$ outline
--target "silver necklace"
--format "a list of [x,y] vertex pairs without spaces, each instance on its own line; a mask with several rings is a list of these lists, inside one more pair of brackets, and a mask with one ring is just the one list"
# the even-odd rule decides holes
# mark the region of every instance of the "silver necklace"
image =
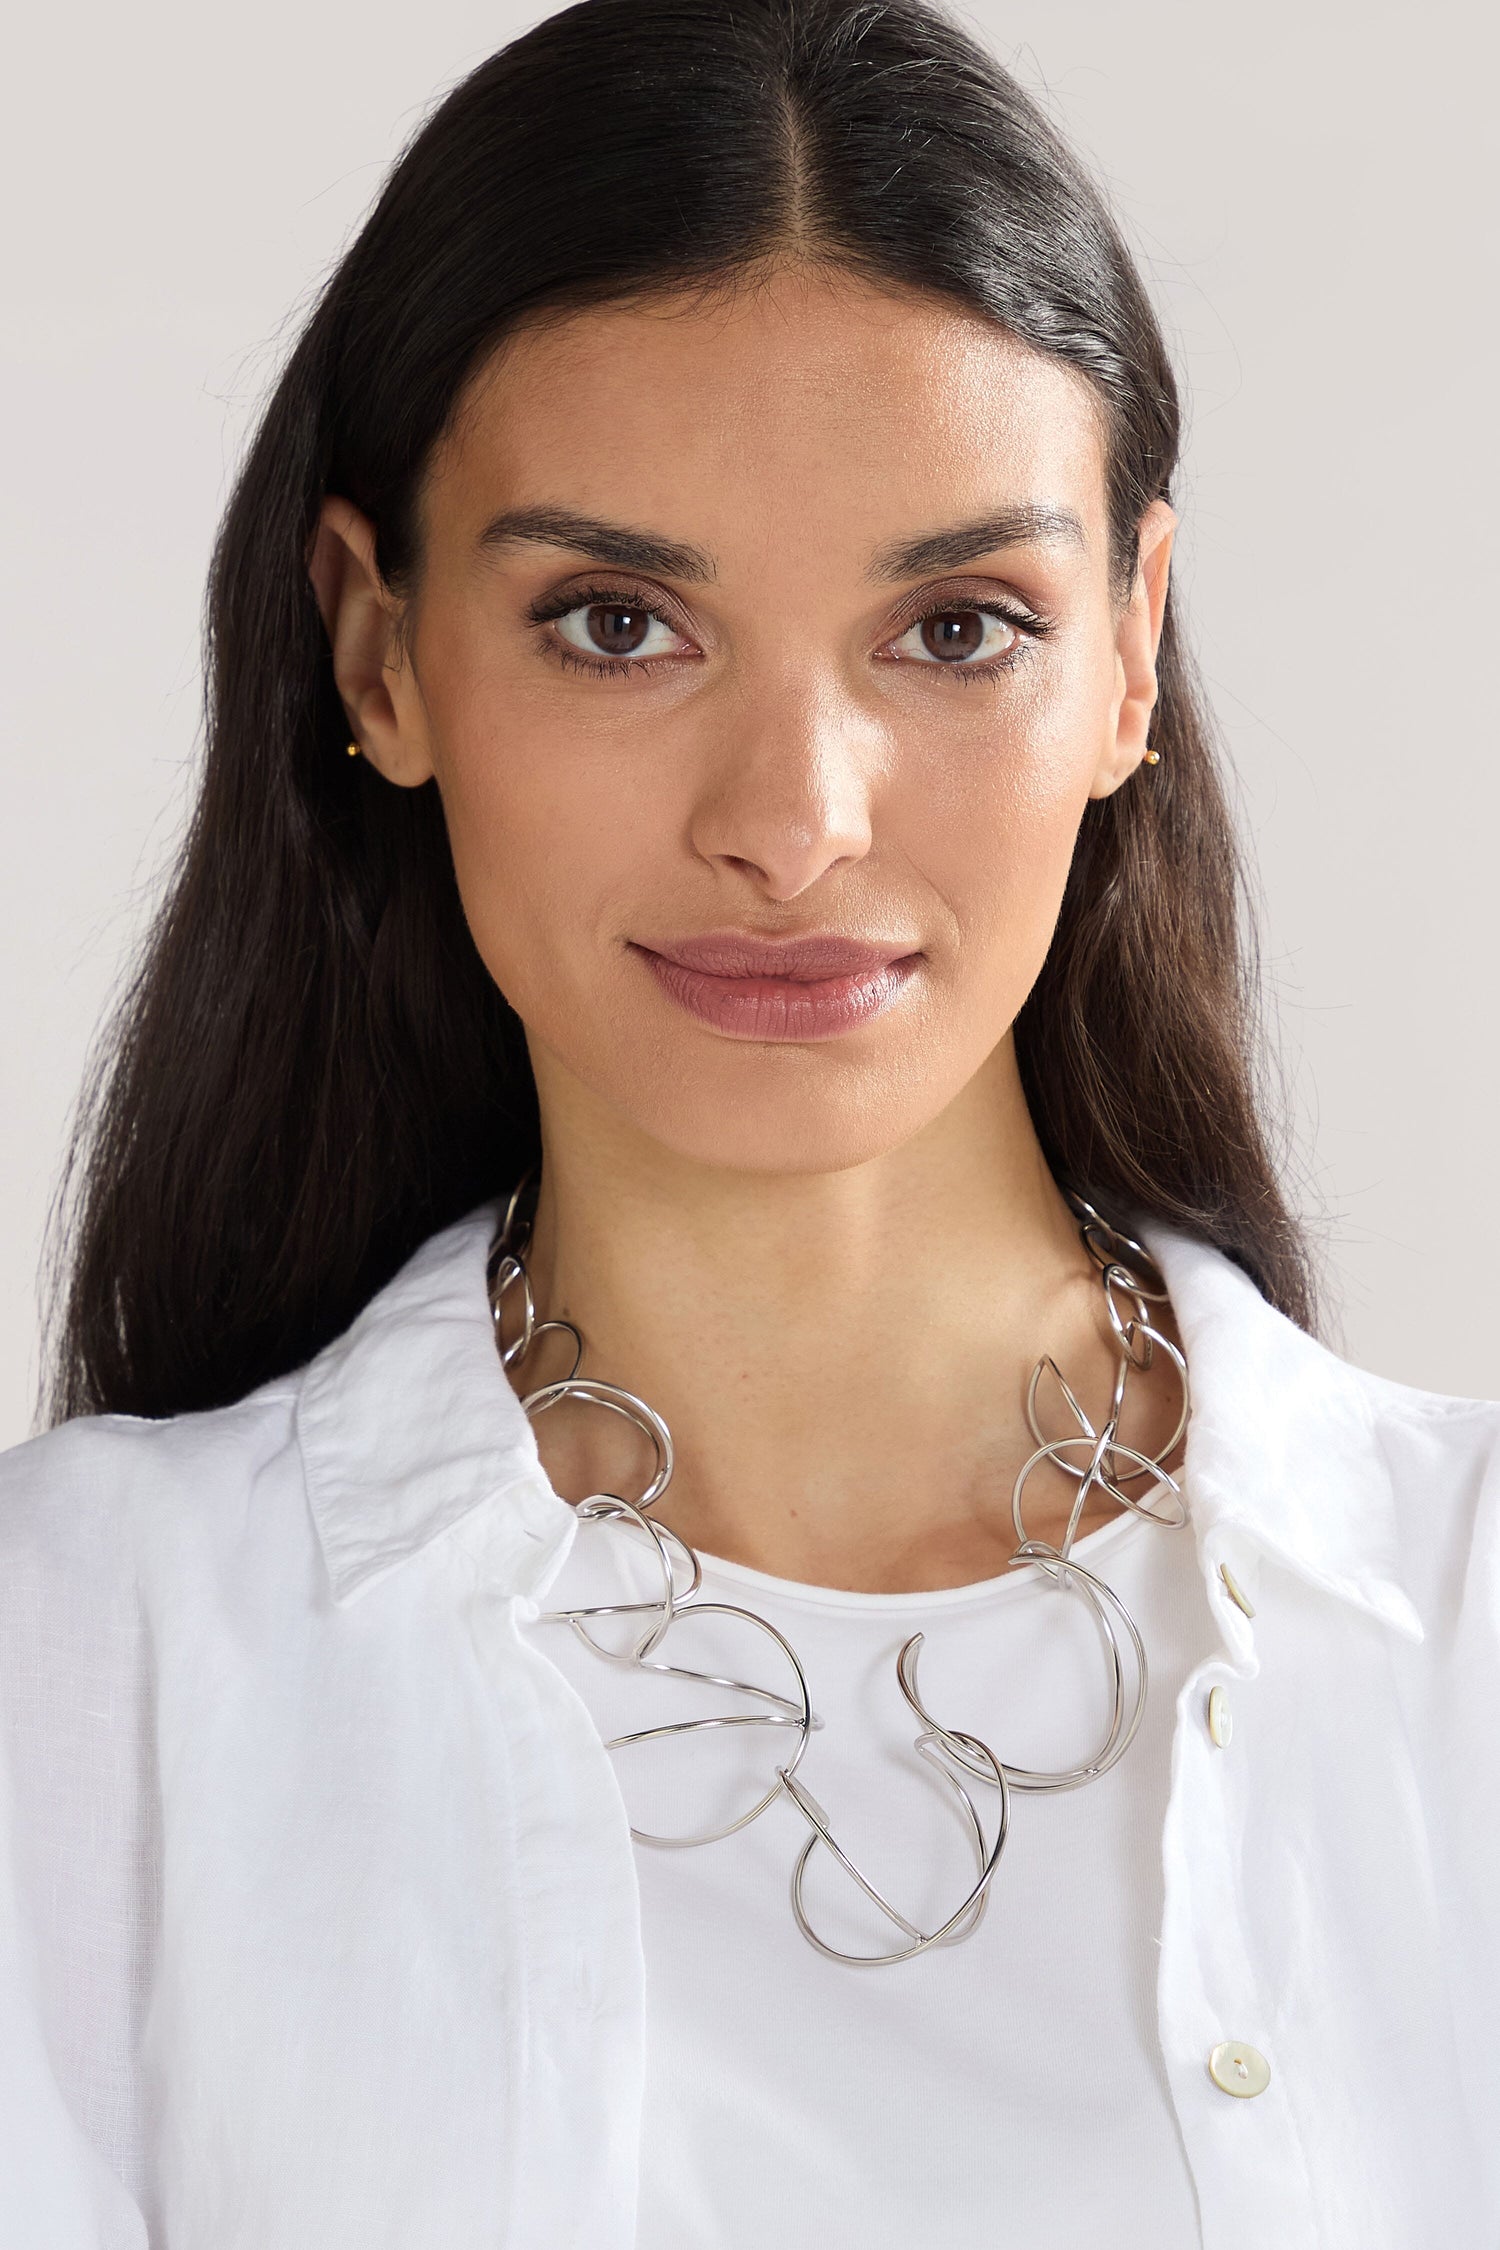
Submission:
[[[600,1492],[573,1504],[580,1520],[614,1525],[644,1545],[660,1584],[648,1599],[542,1612],[539,1623],[565,1623],[598,1658],[743,1697],[752,1708],[680,1720],[611,1737],[609,1751],[706,1730],[745,1727],[782,1728],[794,1743],[769,1788],[735,1817],[707,1831],[667,1836],[631,1827],[638,1844],[687,1849],[721,1840],[752,1823],[783,1795],[794,1804],[811,1831],[792,1868],[790,1905],[805,1939],[828,1957],[854,1966],[888,1965],[969,1936],[979,1926],[1009,1830],[1012,1791],[1047,1793],[1079,1787],[1111,1769],[1135,1737],[1145,1706],[1149,1668],[1141,1634],[1114,1590],[1070,1555],[1078,1524],[1092,1492],[1165,1528],[1181,1528],[1188,1516],[1179,1485],[1162,1465],[1187,1429],[1191,1408],[1184,1354],[1151,1322],[1150,1305],[1167,1302],[1166,1286],[1150,1254],[1077,1196],[1067,1196],[1100,1279],[1118,1360],[1108,1415],[1097,1431],[1050,1355],[1037,1360],[1028,1385],[1025,1412],[1035,1448],[1015,1476],[1011,1504],[1018,1545],[1008,1567],[1033,1567],[1089,1605],[1103,1630],[1114,1710],[1106,1737],[1091,1756],[1071,1768],[1048,1772],[1007,1765],[983,1741],[932,1716],[917,1684],[921,1631],[906,1639],[896,1659],[897,1684],[921,1727],[913,1748],[933,1767],[961,1806],[976,1857],[976,1880],[950,1915],[931,1930],[920,1929],[874,1886],[836,1840],[827,1814],[797,1773],[817,1721],[802,1664],[790,1642],[771,1622],[743,1605],[699,1599],[703,1571],[697,1553],[654,1512],[673,1476],[673,1444],[665,1421],[645,1401],[621,1387],[580,1375],[583,1337],[570,1321],[539,1318],[526,1261],[535,1204],[535,1176],[527,1175],[511,1194],[492,1243],[487,1279],[497,1347],[506,1370],[520,1366],[543,1336],[563,1336],[573,1351],[568,1373],[521,1394],[521,1406],[532,1420],[566,1398],[616,1414],[642,1433],[654,1451],[654,1471],[636,1499]],[[657,1659],[677,1619],[689,1613],[741,1619],[775,1645],[795,1684],[791,1694]],[[879,1953],[850,1953],[824,1940],[809,1919],[805,1893],[806,1870],[818,1849],[826,1850],[905,1941]],[[1176,1427],[1155,1456],[1125,1445],[1116,1436],[1131,1373],[1150,1368],[1158,1350],[1176,1367],[1182,1398]],[[1024,1517],[1026,1487],[1045,1461],[1078,1486],[1060,1546],[1027,1536]],[[595,1636],[595,1620],[632,1617],[641,1621],[632,1647],[608,1648]],[[1064,1435],[1048,1437],[1042,1425],[1042,1386],[1049,1384],[1070,1420]],[[995,1791],[997,1809],[989,1835],[971,1784]],[[508,1342],[503,1335],[508,1309],[518,1302],[521,1322]],[[1124,1488],[1144,1479],[1151,1485],[1139,1499]]]

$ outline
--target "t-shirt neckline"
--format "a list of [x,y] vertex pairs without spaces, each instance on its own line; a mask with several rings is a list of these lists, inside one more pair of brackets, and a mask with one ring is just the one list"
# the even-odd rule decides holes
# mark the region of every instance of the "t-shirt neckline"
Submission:
[[[1017,1597],[1029,1587],[1051,1586],[1054,1580],[1041,1568],[1020,1564],[987,1578],[946,1588],[874,1592],[824,1586],[779,1577],[699,1549],[706,1597],[724,1586],[790,1604],[889,1616],[898,1612],[989,1605]],[[1127,1536],[1161,1532],[1172,1527],[1149,1523],[1136,1509],[1121,1509],[1116,1516],[1073,1541],[1072,1556],[1089,1569],[1096,1569],[1096,1558],[1110,1557]],[[1159,1485],[1142,1497],[1149,1502],[1167,1488]]]

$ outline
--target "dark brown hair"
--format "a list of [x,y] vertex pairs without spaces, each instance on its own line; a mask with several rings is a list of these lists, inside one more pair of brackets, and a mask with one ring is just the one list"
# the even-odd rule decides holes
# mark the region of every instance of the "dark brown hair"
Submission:
[[[217,537],[207,603],[207,753],[200,795],[168,896],[90,1083],[60,1211],[64,1291],[51,1403],[57,1417],[103,1408],[153,1416],[227,1402],[302,1361],[338,1332],[426,1235],[512,1181],[537,1152],[536,1102],[520,1027],[467,935],[435,786],[401,793],[343,753],[347,730],[305,564],[323,495],[343,493],[375,520],[381,572],[397,588],[417,569],[416,508],[425,467],[477,365],[523,315],[659,292],[724,286],[787,254],[951,298],[1083,373],[1104,408],[1115,582],[1131,584],[1142,512],[1171,489],[1180,438],[1174,377],[1142,283],[1094,184],[1014,79],[941,12],[916,0],[582,0],[496,53],[445,99],[411,142],[305,324],[251,445]],[[1112,1213],[1153,1214],[1222,1247],[1290,1317],[1311,1323],[1308,1254],[1282,1196],[1264,1125],[1240,870],[1203,709],[1169,598],[1152,735],[1162,763],[1086,810],[1053,944],[1016,1026],[1020,1065],[1035,1124],[1056,1176]]]

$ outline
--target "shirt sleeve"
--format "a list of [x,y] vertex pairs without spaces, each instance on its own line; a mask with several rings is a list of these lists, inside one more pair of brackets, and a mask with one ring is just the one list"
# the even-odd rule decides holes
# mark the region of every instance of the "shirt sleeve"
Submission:
[[0,1458],[0,2244],[64,2250],[147,2250],[149,2171],[138,2055],[157,1923],[159,1859],[149,1637],[142,1622],[121,1472],[134,1426],[101,1420],[61,1428]]
[[1500,2053],[1493,2035],[1500,1998],[1500,1795],[1495,1783],[1494,1684],[1500,1669],[1500,1405],[1382,1386],[1381,1396],[1396,1403],[1382,1417],[1383,1444],[1392,1467],[1402,1529],[1402,1570],[1427,1638],[1394,1653],[1412,1745],[1434,1919],[1442,1933],[1460,2064],[1456,2079],[1470,2113],[1474,2141],[1488,2172],[1489,2209],[1500,2213]]

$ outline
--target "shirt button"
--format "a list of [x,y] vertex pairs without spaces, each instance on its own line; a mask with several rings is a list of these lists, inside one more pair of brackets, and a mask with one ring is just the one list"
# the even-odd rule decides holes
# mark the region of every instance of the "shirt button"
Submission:
[[1238,1584],[1227,1564],[1220,1564],[1220,1575],[1225,1587],[1233,1601],[1237,1604],[1247,1617],[1254,1617],[1255,1613],[1253,1606]]
[[1208,2070],[1216,2085],[1226,2093],[1240,2097],[1254,2096],[1265,2090],[1270,2081],[1270,2069],[1265,2057],[1253,2046],[1243,2041],[1230,2039],[1216,2044],[1208,2056]]
[[1211,1689],[1208,1700],[1207,1715],[1208,1732],[1216,1746],[1228,1747],[1232,1734],[1232,1716],[1224,1688],[1217,1685]]

